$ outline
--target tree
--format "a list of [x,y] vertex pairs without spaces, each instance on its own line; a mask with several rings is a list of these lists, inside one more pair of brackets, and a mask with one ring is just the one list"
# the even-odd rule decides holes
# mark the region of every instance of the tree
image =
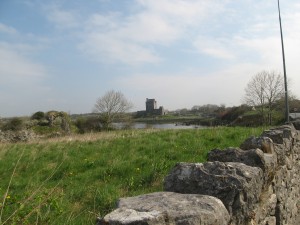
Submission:
[[132,103],[127,100],[124,95],[120,92],[116,92],[113,90],[109,90],[105,95],[101,97],[97,100],[94,108],[94,112],[99,113],[99,115],[100,121],[104,129],[109,129],[116,118],[121,116],[125,114],[125,113],[133,107]]
[[247,85],[245,89],[246,94],[245,97],[245,102],[249,105],[254,106],[258,108],[263,120],[263,123],[272,124],[272,116],[276,101],[278,101],[284,94],[284,82],[282,75],[273,71],[261,71],[252,77],[252,78]]

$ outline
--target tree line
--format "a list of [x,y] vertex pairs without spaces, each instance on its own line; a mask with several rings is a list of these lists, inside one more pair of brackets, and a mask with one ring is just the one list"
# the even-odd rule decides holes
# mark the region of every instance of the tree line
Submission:
[[[219,105],[208,104],[199,106],[195,105],[190,110],[186,109],[177,110],[174,113],[180,116],[189,114],[192,114],[204,117],[214,118],[222,124],[263,125],[271,125],[275,123],[284,123],[284,81],[283,77],[280,73],[273,71],[261,71],[252,76],[245,88],[245,93],[242,105],[234,107],[227,107],[223,104]],[[51,130],[55,130],[58,126],[63,133],[69,133],[75,130],[81,133],[93,131],[100,131],[113,129],[113,123],[117,121],[131,121],[133,114],[128,112],[133,108],[133,104],[119,91],[110,90],[102,96],[98,98],[94,106],[93,112],[92,116],[79,118],[74,121],[67,113],[53,110],[45,113],[40,111],[35,113],[31,116],[31,125],[37,127],[36,130],[41,131],[47,127]],[[24,129],[21,118],[14,118],[4,123],[0,124],[0,130],[15,130]],[[289,90],[289,103],[291,111],[296,110],[300,111],[300,101]],[[25,127],[30,127],[27,122]],[[247,117],[247,122],[244,121]]]

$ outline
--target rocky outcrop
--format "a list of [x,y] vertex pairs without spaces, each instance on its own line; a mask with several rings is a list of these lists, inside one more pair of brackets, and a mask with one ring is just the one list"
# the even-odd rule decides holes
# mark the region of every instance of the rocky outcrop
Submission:
[[117,209],[100,220],[99,224],[203,224],[254,225],[300,225],[300,140],[298,131],[290,124],[265,131],[260,137],[249,137],[239,148],[215,149],[208,154],[208,163],[178,163],[165,178],[164,185],[165,192],[149,194],[120,200]]

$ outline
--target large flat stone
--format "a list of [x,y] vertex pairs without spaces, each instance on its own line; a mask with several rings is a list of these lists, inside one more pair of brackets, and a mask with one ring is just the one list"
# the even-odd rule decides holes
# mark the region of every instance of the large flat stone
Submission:
[[107,224],[112,225],[148,225],[167,225],[171,224],[184,225],[228,225],[230,220],[229,214],[221,200],[211,196],[200,195],[196,194],[182,194],[170,192],[157,192],[155,193],[147,194],[134,197],[122,198],[119,201],[117,209],[99,220],[98,224],[101,225]]

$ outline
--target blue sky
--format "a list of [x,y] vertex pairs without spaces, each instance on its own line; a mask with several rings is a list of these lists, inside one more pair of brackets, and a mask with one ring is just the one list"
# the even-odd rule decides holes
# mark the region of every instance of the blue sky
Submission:
[[[0,117],[30,115],[37,111],[57,110],[72,113],[87,113],[92,111],[95,101],[109,90],[121,91],[134,105],[134,110],[144,110],[146,98],[154,98],[167,109],[172,110],[206,104],[224,104],[228,106],[243,104],[244,89],[252,76],[262,70],[282,71],[282,61],[277,6],[277,0],[208,0],[91,0],[87,1],[79,0],[0,0]],[[281,6],[287,69],[287,76],[291,81],[289,87],[297,97],[300,97],[300,65],[300,3],[296,0],[281,0]]]

